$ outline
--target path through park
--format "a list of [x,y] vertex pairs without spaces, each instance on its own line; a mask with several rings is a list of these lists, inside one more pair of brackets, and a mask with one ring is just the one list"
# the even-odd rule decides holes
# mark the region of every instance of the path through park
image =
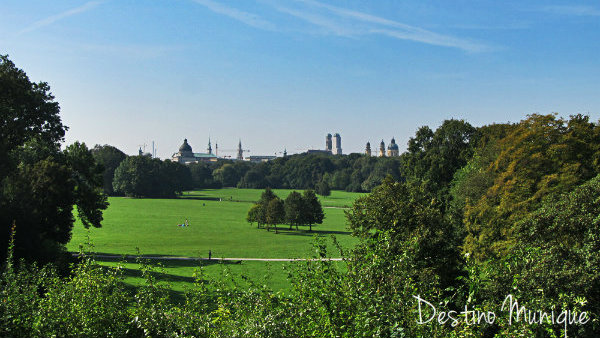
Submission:
[[[168,260],[191,261],[199,260],[226,261],[289,261],[287,262],[296,261],[341,261],[343,258],[322,258],[318,259],[312,258],[232,258],[228,257],[226,258],[214,257],[211,259],[204,257],[189,257],[167,256],[149,256],[127,255],[114,255],[98,254],[100,255],[88,254],[91,256],[99,258],[120,259],[118,258],[127,259],[134,259],[141,258],[139,259],[162,260]],[[73,253],[74,256],[79,256],[79,253]]]

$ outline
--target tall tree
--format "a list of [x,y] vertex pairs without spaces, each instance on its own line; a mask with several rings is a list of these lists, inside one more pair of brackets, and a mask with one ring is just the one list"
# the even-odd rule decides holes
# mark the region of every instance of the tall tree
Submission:
[[5,255],[10,231],[9,227],[14,222],[16,226],[15,256],[42,262],[54,261],[66,257],[64,246],[69,240],[74,223],[73,206],[76,205],[84,225],[99,227],[102,219],[102,212],[107,206],[106,198],[102,192],[102,179],[100,167],[96,165],[90,152],[84,144],[76,143],[66,148],[64,152],[60,152],[60,144],[67,128],[62,124],[59,114],[59,105],[54,100],[47,82],[31,83],[24,71],[16,67],[6,56],[0,56],[0,159],[0,255]]
[[259,228],[266,222],[265,211],[262,206],[263,205],[258,204],[254,204],[249,210],[247,214],[246,220],[252,225],[252,223],[256,222],[257,224],[257,228]]
[[444,203],[448,202],[448,189],[456,171],[464,166],[471,157],[479,137],[477,129],[464,120],[445,120],[439,128],[434,132],[428,127],[423,127],[418,130],[415,136],[408,141],[408,152],[402,155],[403,173],[410,179],[424,182],[424,186],[427,191],[433,194]]
[[321,204],[316,195],[314,191],[309,189],[303,192],[303,202],[304,206],[303,215],[303,223],[309,225],[309,231],[312,231],[312,224],[322,224],[324,217],[324,215]]
[[303,218],[304,205],[304,201],[301,194],[296,191],[292,191],[287,197],[284,202],[285,214],[285,220],[289,225],[291,230],[294,224],[298,230],[298,225],[302,224]]
[[330,196],[331,194],[331,189],[329,185],[326,180],[322,180],[316,185],[315,189],[316,193],[322,196]]
[[266,211],[266,219],[269,226],[268,231],[270,226],[274,226],[276,234],[278,231],[277,224],[283,223],[285,220],[285,213],[284,202],[278,197],[270,200],[267,206]]
[[103,191],[103,171],[101,165],[97,164],[91,152],[84,143],[75,142],[75,143],[66,147],[64,153],[67,165],[73,170],[73,179],[75,183],[75,204],[77,205],[78,215],[84,226],[87,228],[91,225],[99,228],[102,220],[102,211],[108,207],[107,198]]
[[108,195],[114,195],[113,183],[114,173],[119,164],[128,156],[120,150],[115,147],[108,145],[96,145],[92,150],[92,154],[97,163],[103,166],[103,182],[104,192]]
[[58,145],[63,139],[67,128],[63,125],[59,115],[60,109],[58,103],[54,101],[54,97],[51,93],[49,85],[45,82],[32,83],[24,71],[16,67],[14,63],[8,59],[8,55],[0,55],[0,159],[0,177],[7,175],[18,163],[15,152],[28,141],[36,138],[47,144]]

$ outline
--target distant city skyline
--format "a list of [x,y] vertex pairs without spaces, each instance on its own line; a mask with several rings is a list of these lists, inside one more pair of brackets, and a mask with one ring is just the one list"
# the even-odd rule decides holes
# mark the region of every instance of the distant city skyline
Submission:
[[342,2],[305,0],[213,0],[131,1],[103,0],[82,2],[73,0],[41,1],[5,0],[0,11],[0,54],[5,54],[34,81],[47,81],[61,106],[62,121],[70,128],[66,135],[66,144],[79,140],[92,147],[96,144],[110,144],[129,154],[137,154],[140,145],[155,141],[159,158],[171,158],[186,137],[194,149],[205,150],[209,139],[221,149],[233,149],[230,155],[235,157],[239,139],[248,155],[274,155],[286,149],[289,155],[312,149],[324,149],[324,136],[334,131],[341,135],[343,154],[364,152],[366,141],[376,150],[382,138],[387,143],[394,137],[402,153],[409,138],[424,124],[434,129],[446,119],[463,119],[476,126],[497,122],[516,122],[533,113],[589,114],[595,122],[600,116],[600,46],[597,42],[600,31],[600,3],[585,1],[473,1],[453,2],[425,0],[363,2],[355,0]]

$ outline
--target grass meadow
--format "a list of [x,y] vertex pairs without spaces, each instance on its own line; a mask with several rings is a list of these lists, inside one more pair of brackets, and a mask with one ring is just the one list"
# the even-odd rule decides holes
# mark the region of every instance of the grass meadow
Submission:
[[[307,258],[313,255],[312,249],[313,237],[335,235],[342,247],[351,248],[356,242],[347,229],[344,212],[360,194],[335,191],[328,197],[320,197],[326,215],[322,225],[313,226],[313,231],[309,232],[308,227],[290,231],[288,225],[279,225],[279,234],[252,226],[245,220],[247,212],[253,203],[259,199],[262,189],[211,189],[187,192],[180,199],[143,199],[116,197],[109,198],[110,206],[104,213],[104,220],[101,228],[84,229],[80,223],[75,226],[72,238],[67,247],[70,251],[78,251],[81,246],[99,254],[124,255],[140,254],[150,256],[207,257],[210,249],[214,261],[175,261],[171,260],[149,261],[153,265],[161,265],[155,273],[159,279],[170,283],[174,292],[180,292],[194,280],[194,272],[200,268],[208,278],[241,280],[241,274],[277,290],[287,290],[286,269],[303,262],[263,262],[259,261],[221,262],[217,258]],[[97,257],[98,262],[112,266],[119,264],[123,266],[127,283],[135,285],[141,282],[138,263],[133,260],[129,260]],[[273,190],[280,198],[285,198],[292,190]],[[328,238],[330,257],[340,256]],[[190,227],[179,227],[187,219]]]

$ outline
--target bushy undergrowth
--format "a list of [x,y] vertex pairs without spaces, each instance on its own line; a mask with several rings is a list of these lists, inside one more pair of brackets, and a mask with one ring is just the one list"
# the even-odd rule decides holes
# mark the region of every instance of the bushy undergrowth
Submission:
[[[418,324],[416,295],[433,302],[436,306],[449,308],[467,305],[473,310],[480,310],[499,305],[484,296],[481,290],[490,290],[490,283],[502,282],[484,279],[489,272],[474,269],[465,277],[459,290],[441,290],[438,277],[418,270],[410,253],[416,248],[407,247],[393,259],[384,256],[385,244],[363,255],[363,259],[358,260],[349,255],[343,265],[330,261],[308,261],[290,271],[291,292],[287,294],[276,292],[251,281],[242,286],[227,277],[226,268],[222,280],[206,281],[200,267],[197,273],[197,282],[184,293],[183,301],[175,302],[169,295],[169,285],[155,278],[149,265],[140,265],[145,282],[134,291],[126,288],[120,268],[99,267],[90,256],[81,260],[69,277],[61,277],[50,267],[40,268],[23,264],[15,266],[8,261],[0,280],[0,336],[5,337],[487,337],[562,337],[558,327],[550,325],[507,325],[506,318],[498,318],[497,325],[441,325],[434,321],[423,325]],[[513,290],[516,297],[523,297],[524,305],[537,309],[567,305],[580,311],[585,302],[579,298],[574,308],[568,294],[554,300],[544,297],[526,297],[519,276],[513,276]],[[318,240],[315,245],[316,258],[325,257],[325,244]],[[568,337],[592,336],[576,331],[582,327],[574,327]],[[501,262],[505,269],[515,268],[515,262]]]

